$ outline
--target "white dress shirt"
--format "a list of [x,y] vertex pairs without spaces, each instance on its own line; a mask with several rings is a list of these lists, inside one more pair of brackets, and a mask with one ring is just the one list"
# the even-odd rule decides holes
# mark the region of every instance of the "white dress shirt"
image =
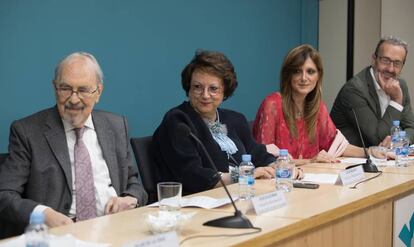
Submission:
[[371,66],[370,71],[371,75],[373,79],[376,90],[379,100],[381,112],[381,117],[383,116],[385,112],[388,105],[390,105],[396,109],[401,112],[403,111],[403,106],[396,102],[390,99],[390,96],[386,94],[384,90],[381,88],[374,75],[374,72],[372,67]]
[[[111,197],[116,197],[117,195],[115,190],[112,185],[106,162],[103,156],[102,150],[99,144],[96,132],[93,123],[91,115],[90,115],[84,124],[85,128],[83,136],[83,140],[88,150],[91,161],[94,183],[96,200],[97,216],[101,216],[104,215],[104,211],[106,204]],[[71,167],[72,179],[72,202],[68,217],[72,217],[76,216],[76,192],[75,179],[74,148],[76,141],[75,128],[68,122],[62,119],[66,136]],[[44,211],[47,207],[43,205],[38,205],[33,211]]]

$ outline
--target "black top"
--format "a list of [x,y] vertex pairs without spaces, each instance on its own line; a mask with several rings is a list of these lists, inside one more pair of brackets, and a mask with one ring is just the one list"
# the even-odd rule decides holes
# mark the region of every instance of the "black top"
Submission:
[[[224,172],[228,172],[229,162],[226,152],[222,151],[220,147],[213,138],[207,126],[199,115],[188,102],[185,102],[166,113],[161,124],[156,130],[153,136],[154,147],[155,151],[155,158],[158,168],[160,176],[160,181],[177,181],[183,184],[183,194],[199,192],[213,188],[219,182],[219,177],[208,161],[200,146],[190,137],[181,136],[177,130],[180,123],[183,123],[190,127],[192,133],[202,141],[216,166],[219,171]],[[232,155],[238,163],[241,163],[241,154],[251,154],[253,163],[256,167],[261,166],[265,166],[275,161],[275,157],[267,152],[265,145],[259,144],[253,139],[247,120],[242,114],[230,110],[222,109],[218,109],[219,117],[221,123],[227,125],[228,137],[234,142],[237,147],[238,151]]]

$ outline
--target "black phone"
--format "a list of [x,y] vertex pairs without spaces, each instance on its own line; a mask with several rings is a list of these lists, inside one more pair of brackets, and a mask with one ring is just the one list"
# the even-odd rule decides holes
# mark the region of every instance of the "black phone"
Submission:
[[294,182],[293,185],[294,188],[302,188],[311,189],[315,189],[319,188],[319,184],[310,183],[302,182]]

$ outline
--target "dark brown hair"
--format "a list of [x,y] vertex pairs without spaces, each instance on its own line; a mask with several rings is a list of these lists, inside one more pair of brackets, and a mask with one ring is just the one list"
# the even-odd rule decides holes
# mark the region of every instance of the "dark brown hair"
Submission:
[[186,66],[183,70],[181,74],[181,78],[182,86],[185,91],[187,96],[189,92],[191,84],[192,74],[197,70],[210,74],[214,75],[223,80],[224,92],[224,100],[225,100],[232,95],[238,85],[236,73],[232,64],[228,58],[223,54],[219,52],[213,51],[197,50],[192,60]]
[[305,44],[292,49],[286,56],[283,63],[280,76],[280,83],[282,99],[282,105],[285,118],[292,136],[297,137],[297,130],[295,116],[295,105],[292,94],[292,84],[291,82],[294,72],[304,64],[307,58],[310,58],[316,65],[318,72],[318,80],[314,90],[309,93],[305,98],[304,117],[307,133],[310,141],[313,142],[315,139],[316,127],[316,123],[319,111],[320,101],[321,103],[322,88],[323,68],[321,58],[319,54],[312,46]]

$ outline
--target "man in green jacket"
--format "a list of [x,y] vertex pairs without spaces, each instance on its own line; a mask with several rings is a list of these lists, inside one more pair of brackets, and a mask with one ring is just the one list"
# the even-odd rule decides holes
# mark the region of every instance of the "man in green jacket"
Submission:
[[342,88],[337,96],[331,111],[331,118],[352,145],[362,146],[357,127],[353,110],[357,116],[366,147],[381,144],[389,145],[390,141],[389,135],[393,120],[399,120],[401,128],[406,131],[411,144],[414,142],[414,116],[411,107],[410,98],[406,82],[399,77],[405,63],[408,51],[406,42],[394,36],[386,36],[380,40],[372,57],[372,64],[364,69],[348,81]]

